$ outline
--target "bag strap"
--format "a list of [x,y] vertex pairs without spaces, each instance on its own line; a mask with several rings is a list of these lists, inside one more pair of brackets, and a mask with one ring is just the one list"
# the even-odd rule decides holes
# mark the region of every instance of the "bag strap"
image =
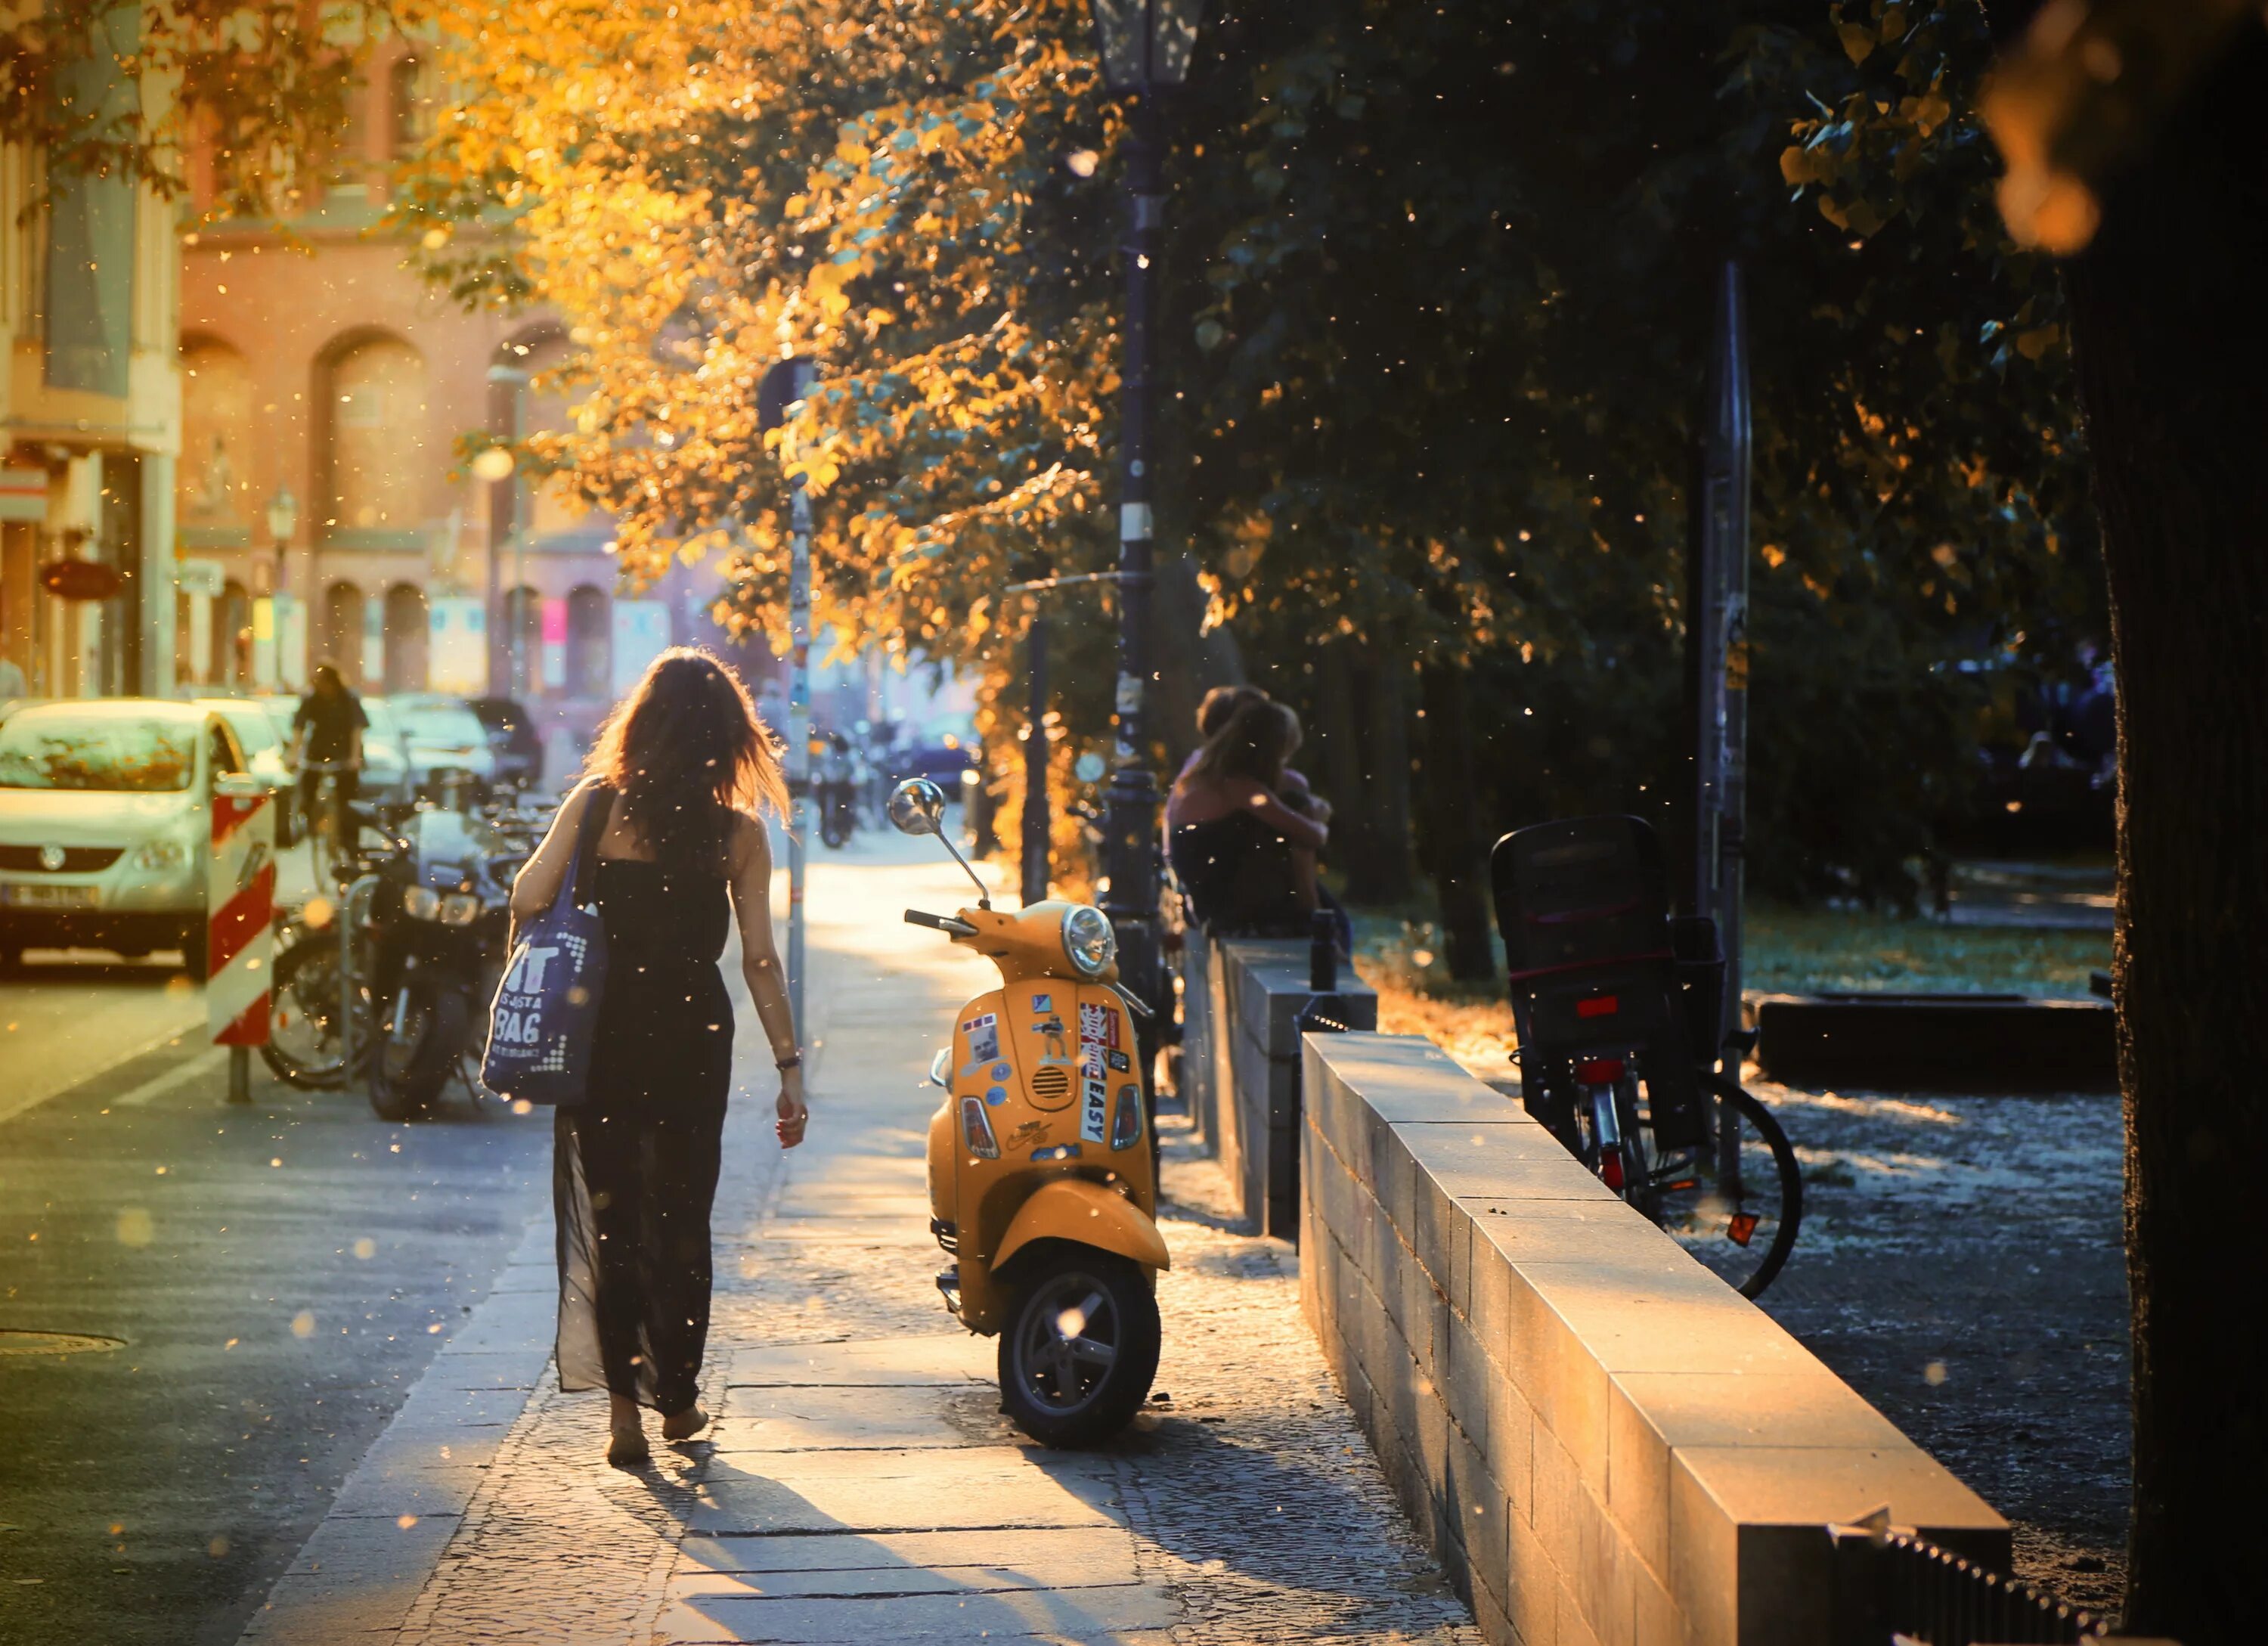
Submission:
[[613,792],[604,782],[593,785],[579,823],[576,852],[562,889],[562,896],[570,906],[578,903],[584,887],[594,887],[599,845],[611,816]]

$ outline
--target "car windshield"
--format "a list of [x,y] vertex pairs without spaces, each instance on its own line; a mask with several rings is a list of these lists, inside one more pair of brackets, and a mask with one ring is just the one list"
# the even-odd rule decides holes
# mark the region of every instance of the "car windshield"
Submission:
[[404,709],[401,717],[408,737],[422,743],[471,748],[486,746],[486,734],[477,717],[468,708],[459,705],[425,705]]
[[190,787],[195,771],[197,725],[193,721],[140,720],[122,717],[79,718],[28,712],[12,718],[0,728],[0,788],[145,793],[180,792]]

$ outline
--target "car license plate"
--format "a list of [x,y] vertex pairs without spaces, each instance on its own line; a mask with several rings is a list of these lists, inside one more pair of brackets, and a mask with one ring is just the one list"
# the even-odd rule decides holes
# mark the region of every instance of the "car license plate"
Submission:
[[99,887],[77,885],[51,885],[30,883],[0,886],[0,902],[11,906],[71,909],[89,909],[99,906],[100,891]]

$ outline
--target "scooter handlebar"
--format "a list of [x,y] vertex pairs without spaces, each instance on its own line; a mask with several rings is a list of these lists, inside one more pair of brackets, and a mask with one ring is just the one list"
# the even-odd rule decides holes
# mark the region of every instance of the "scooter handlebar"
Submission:
[[973,936],[978,930],[975,926],[954,918],[937,915],[917,910],[909,909],[904,912],[904,923],[929,927],[957,936]]

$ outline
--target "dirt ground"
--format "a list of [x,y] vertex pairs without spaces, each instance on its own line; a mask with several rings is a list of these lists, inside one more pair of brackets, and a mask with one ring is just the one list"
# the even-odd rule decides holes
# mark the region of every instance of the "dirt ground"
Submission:
[[2115,1611],[2123,1585],[2130,1459],[2128,1301],[2121,1241],[2121,1116],[2116,1096],[1933,1096],[1799,1090],[1752,1081],[1795,1142],[1806,1175],[1807,1214],[1796,1251],[1763,1304],[1871,1402],[2014,1523],[2017,1575],[2096,1611]]

